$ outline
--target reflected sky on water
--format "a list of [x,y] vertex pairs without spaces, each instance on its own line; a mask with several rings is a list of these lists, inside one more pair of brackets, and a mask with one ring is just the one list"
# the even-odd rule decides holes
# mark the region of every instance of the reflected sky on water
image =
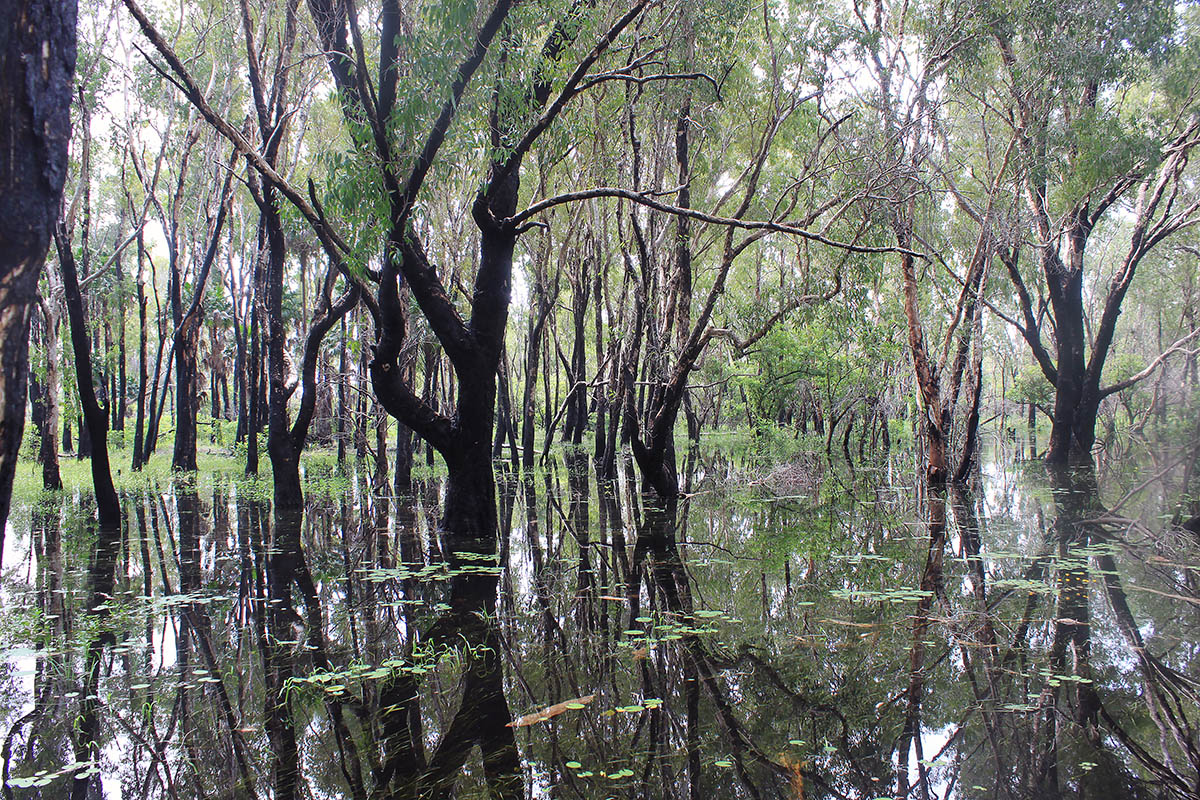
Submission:
[[[983,798],[1200,796],[1196,646],[1200,612],[1197,539],[1172,523],[1181,490],[1170,452],[1136,453],[1084,470],[1052,474],[1007,442],[993,447],[971,492],[933,491],[916,484],[910,455],[854,466],[813,454],[773,467],[745,448],[708,447],[683,458],[687,496],[673,509],[643,498],[632,475],[601,485],[584,454],[565,453],[530,477],[498,475],[502,542],[460,542],[438,531],[439,478],[418,479],[411,498],[372,493],[369,472],[343,475],[324,463],[308,468],[308,510],[301,521],[274,520],[265,486],[215,472],[187,482],[153,478],[123,494],[124,527],[114,535],[112,596],[96,598],[97,548],[86,492],[23,499],[6,540],[0,635],[0,724],[11,797],[208,798],[627,797]],[[96,741],[85,741],[87,708],[99,718]]]

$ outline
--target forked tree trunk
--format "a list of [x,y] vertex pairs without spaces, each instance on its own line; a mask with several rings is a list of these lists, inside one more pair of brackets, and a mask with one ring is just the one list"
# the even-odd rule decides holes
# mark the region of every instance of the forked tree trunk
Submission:
[[202,304],[211,270],[218,250],[229,201],[236,155],[236,150],[231,158],[218,202],[219,207],[206,250],[195,277],[195,287],[188,307],[183,305],[181,272],[174,261],[171,283],[171,303],[176,332],[172,346],[175,352],[176,376],[176,432],[173,456],[173,470],[194,471],[197,467],[197,440],[199,376],[198,356],[203,310]]

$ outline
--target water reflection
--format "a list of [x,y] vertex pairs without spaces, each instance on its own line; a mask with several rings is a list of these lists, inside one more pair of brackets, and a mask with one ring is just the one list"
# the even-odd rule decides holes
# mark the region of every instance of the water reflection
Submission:
[[5,572],[3,743],[5,797],[162,798],[706,797],[875,798],[1200,797],[1196,639],[1200,600],[1195,536],[1168,525],[1170,493],[1104,488],[1093,470],[1053,473],[994,461],[973,493],[928,491],[895,480],[903,471],[802,462],[767,475],[744,453],[687,453],[683,466],[685,498],[668,506],[643,498],[631,470],[597,481],[587,453],[569,451],[542,473],[498,476],[501,542],[460,541],[438,530],[440,481],[413,477],[410,494],[396,496],[379,470],[346,476],[322,474],[303,515],[273,514],[263,486],[222,475],[180,478],[124,495],[125,527],[94,531],[85,497],[51,495],[14,519],[24,556]]

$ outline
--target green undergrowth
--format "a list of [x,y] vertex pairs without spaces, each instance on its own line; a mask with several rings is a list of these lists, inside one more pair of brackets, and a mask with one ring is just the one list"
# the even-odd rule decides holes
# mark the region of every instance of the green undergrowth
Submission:
[[[230,448],[211,443],[205,435],[198,446],[196,480],[200,488],[211,486],[216,480],[237,483],[240,494],[269,500],[272,494],[272,468],[265,451],[260,451],[258,475],[246,476],[244,447],[233,453]],[[137,494],[152,488],[169,484],[179,476],[172,468],[173,439],[166,434],[149,460],[138,472],[131,469],[132,448],[123,445],[122,437],[116,436],[108,449],[114,485],[119,494]],[[352,471],[356,468],[370,472],[370,464],[338,464],[335,450],[331,448],[309,448],[302,457],[301,469],[306,493],[316,497],[336,497],[349,490]],[[58,496],[59,492],[47,492],[43,487],[42,466],[24,448],[14,477],[13,494],[13,510],[29,509],[35,503],[48,501]],[[79,459],[75,453],[60,453],[59,466],[64,494],[87,493],[93,490],[90,458]],[[440,461],[432,468],[414,465],[413,477],[428,477],[445,471]]]

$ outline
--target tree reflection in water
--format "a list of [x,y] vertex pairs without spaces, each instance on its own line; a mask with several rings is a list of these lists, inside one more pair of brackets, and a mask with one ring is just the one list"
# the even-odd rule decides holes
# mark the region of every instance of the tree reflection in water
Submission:
[[1161,493],[1105,505],[1094,470],[987,474],[971,493],[888,485],[883,471],[826,469],[813,485],[775,495],[746,485],[746,456],[690,453],[684,467],[685,497],[667,505],[640,496],[629,470],[613,481],[595,481],[587,454],[571,450],[543,473],[500,476],[498,509],[503,542],[462,541],[437,529],[440,482],[414,478],[410,495],[391,497],[388,481],[364,473],[313,492],[303,515],[273,515],[260,486],[218,474],[125,492],[125,528],[95,532],[86,499],[56,494],[12,518],[28,557],[5,574],[7,649],[3,716],[5,797],[79,797],[394,798],[459,797],[864,798],[1200,797],[1195,631],[1199,593],[1195,537],[1159,522],[1169,500]]

